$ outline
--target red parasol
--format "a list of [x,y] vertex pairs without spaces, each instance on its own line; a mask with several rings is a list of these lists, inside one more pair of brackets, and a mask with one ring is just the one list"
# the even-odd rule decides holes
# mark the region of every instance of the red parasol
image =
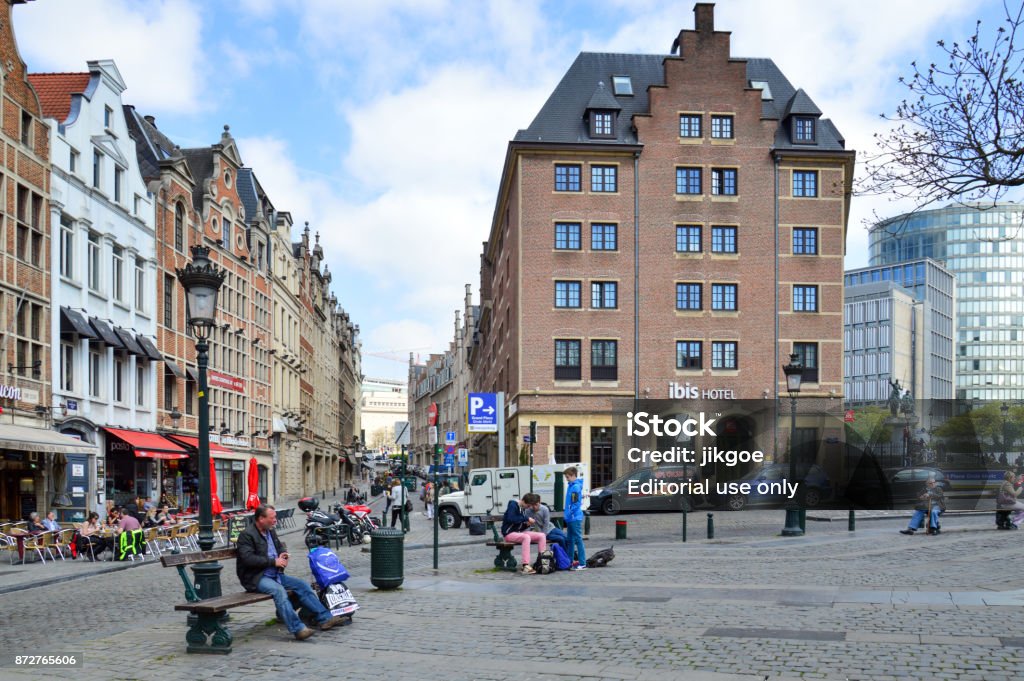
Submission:
[[215,472],[215,465],[212,457],[210,460],[210,479],[211,501],[211,513],[215,515],[222,513],[222,505],[217,492],[217,480]]
[[257,508],[261,503],[258,493],[259,483],[259,472],[256,458],[252,457],[249,462],[248,477],[248,495],[246,503],[246,509],[253,510]]

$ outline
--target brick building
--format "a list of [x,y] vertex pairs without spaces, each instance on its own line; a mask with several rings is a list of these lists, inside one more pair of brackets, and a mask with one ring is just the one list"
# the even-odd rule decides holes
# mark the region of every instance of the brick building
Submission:
[[[795,351],[806,364],[804,398],[839,396],[842,390],[842,269],[854,157],[839,133],[803,90],[795,89],[770,59],[732,58],[729,32],[714,31],[713,3],[697,3],[695,30],[680,30],[670,55],[580,53],[529,127],[519,132],[508,147],[491,228],[482,256],[479,347],[472,355],[475,389],[507,392],[506,461],[513,461],[531,419],[539,422],[535,461],[590,461],[593,486],[604,484],[623,471],[612,419],[613,398],[668,398],[671,383],[727,392],[732,399],[766,399],[786,390],[781,367]],[[480,441],[495,461],[494,437]]]

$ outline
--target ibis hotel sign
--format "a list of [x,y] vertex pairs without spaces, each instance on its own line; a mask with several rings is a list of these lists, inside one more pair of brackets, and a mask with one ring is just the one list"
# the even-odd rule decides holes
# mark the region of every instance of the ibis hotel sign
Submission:
[[688,382],[681,384],[672,381],[668,385],[668,398],[679,400],[695,400],[699,399],[710,400],[736,400],[735,390],[730,388],[707,388],[703,389],[696,385],[692,385]]

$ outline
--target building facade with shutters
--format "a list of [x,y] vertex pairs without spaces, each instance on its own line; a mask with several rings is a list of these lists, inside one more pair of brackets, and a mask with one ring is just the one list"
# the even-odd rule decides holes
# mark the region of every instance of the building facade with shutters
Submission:
[[114,62],[105,60],[89,62],[87,72],[30,74],[28,78],[38,92],[49,127],[52,162],[50,215],[52,252],[52,291],[51,324],[53,400],[53,426],[63,433],[98,445],[102,455],[97,464],[97,489],[90,483],[88,509],[101,508],[108,497],[120,505],[135,496],[158,497],[160,460],[141,455],[108,429],[155,434],[157,402],[157,375],[164,365],[156,341],[156,295],[157,266],[153,203],[142,176],[120,98],[126,86]]
[[[842,360],[843,263],[854,157],[839,132],[804,91],[794,87],[770,59],[739,59],[730,54],[730,33],[715,30],[712,3],[695,5],[695,29],[678,32],[670,55],[580,53],[529,127],[519,132],[508,146],[490,230],[482,255],[479,335],[472,359],[475,389],[506,392],[506,461],[514,459],[531,420],[538,422],[535,462],[588,461],[594,487],[612,481],[626,466],[613,421],[613,399],[671,398],[672,385],[689,385],[737,400],[775,399],[787,385],[781,368],[795,352],[806,366],[802,398],[837,398],[843,390]],[[479,443],[493,462],[496,437]]]

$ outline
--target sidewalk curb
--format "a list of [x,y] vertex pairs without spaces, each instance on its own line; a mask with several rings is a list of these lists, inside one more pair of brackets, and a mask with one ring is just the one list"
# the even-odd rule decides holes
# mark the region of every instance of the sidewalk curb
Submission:
[[[960,511],[955,510],[944,512],[942,515],[947,518],[991,515],[995,513],[995,509],[987,511],[968,510]],[[912,517],[913,513],[909,512],[905,515],[873,516],[857,516],[856,521],[858,522],[907,519]],[[834,518],[806,515],[807,521],[824,522],[847,522],[848,518]]]

